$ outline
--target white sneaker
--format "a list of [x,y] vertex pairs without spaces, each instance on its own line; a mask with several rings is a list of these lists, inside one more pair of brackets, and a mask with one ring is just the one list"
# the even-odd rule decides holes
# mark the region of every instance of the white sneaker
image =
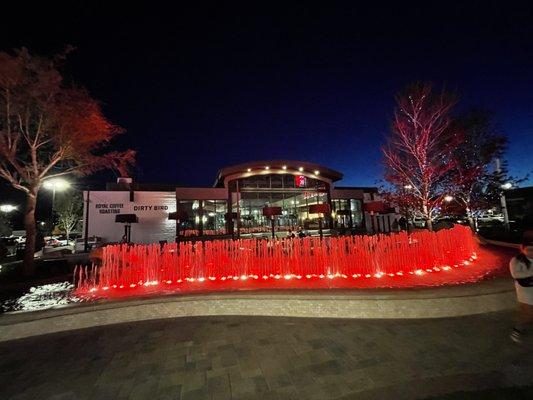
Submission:
[[510,335],[510,339],[514,342],[520,344],[522,341],[521,336],[521,332],[514,328]]

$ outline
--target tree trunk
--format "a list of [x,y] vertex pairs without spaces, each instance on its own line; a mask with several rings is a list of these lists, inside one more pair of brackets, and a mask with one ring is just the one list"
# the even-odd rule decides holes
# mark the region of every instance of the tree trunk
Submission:
[[475,231],[476,229],[475,224],[470,207],[467,206],[466,208],[467,218],[469,222],[469,224],[472,230]]
[[426,220],[427,228],[429,231],[433,231],[433,227],[430,215],[429,214],[428,207],[426,203],[424,203],[422,209],[423,207],[423,213]]
[[23,271],[25,276],[29,276],[34,275],[35,271],[34,264],[34,257],[36,241],[36,230],[35,213],[38,188],[31,188],[29,193],[27,195],[27,201],[24,219],[26,234],[25,252],[24,256]]

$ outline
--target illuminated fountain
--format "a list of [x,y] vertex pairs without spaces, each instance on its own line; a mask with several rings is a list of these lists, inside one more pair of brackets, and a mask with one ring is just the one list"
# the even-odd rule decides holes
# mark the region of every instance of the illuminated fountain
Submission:
[[[300,239],[271,240],[253,239],[229,240],[142,245],[111,245],[104,248],[101,266],[79,267],[75,274],[78,294],[108,297],[170,291],[188,292],[247,289],[308,288],[333,288],[383,287],[386,280],[388,287],[403,286],[395,283],[431,275],[450,274],[443,279],[461,281],[462,277],[453,275],[457,270],[473,262],[477,256],[477,243],[468,227],[456,226],[451,229],[436,232],[420,231],[409,234],[404,232],[387,235],[335,237],[321,239],[312,237]],[[441,277],[435,281],[427,279],[427,285],[442,284]]]

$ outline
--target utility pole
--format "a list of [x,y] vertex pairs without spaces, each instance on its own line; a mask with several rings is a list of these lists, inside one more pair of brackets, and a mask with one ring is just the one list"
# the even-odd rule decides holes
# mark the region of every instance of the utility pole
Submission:
[[[508,214],[505,195],[504,188],[500,186],[500,198],[501,208],[504,220],[504,227],[506,232],[510,232],[510,227]],[[495,162],[496,164],[496,171],[498,175],[499,178],[501,174],[501,166],[500,159],[496,158]]]

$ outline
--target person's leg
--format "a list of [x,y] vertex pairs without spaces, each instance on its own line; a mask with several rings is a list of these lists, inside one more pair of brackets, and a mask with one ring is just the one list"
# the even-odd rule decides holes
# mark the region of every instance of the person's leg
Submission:
[[528,304],[518,302],[518,307],[516,312],[515,323],[514,329],[511,334],[511,339],[516,342],[521,342],[521,335],[525,334],[533,325],[533,306]]
[[524,306],[526,310],[523,324],[524,324],[524,330],[528,332],[532,332],[533,330],[533,305],[527,304],[524,305]]
[[523,332],[531,330],[533,323],[533,305],[523,303],[519,303],[519,312],[517,318],[517,328]]

